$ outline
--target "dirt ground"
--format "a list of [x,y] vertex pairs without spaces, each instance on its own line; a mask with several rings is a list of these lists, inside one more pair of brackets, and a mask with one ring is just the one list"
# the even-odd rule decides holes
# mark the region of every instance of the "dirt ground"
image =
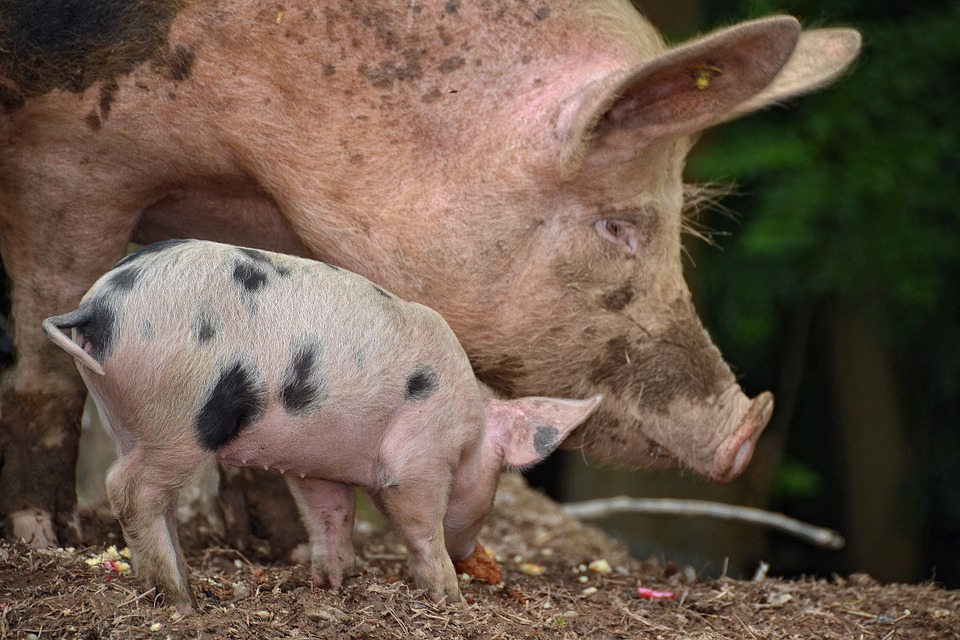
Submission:
[[[338,593],[311,588],[306,567],[256,563],[207,534],[185,526],[182,531],[200,609],[183,617],[171,607],[155,607],[128,574],[114,572],[124,565],[87,561],[112,544],[123,545],[114,522],[102,512],[85,513],[90,548],[36,552],[16,543],[0,545],[0,638],[159,638],[479,638],[664,638],[747,638],[887,639],[912,638],[960,639],[960,593],[928,585],[881,585],[864,574],[830,580],[698,580],[691,569],[630,558],[621,546],[597,530],[566,517],[551,501],[528,489],[519,478],[506,476],[481,541],[497,554],[502,570],[502,583],[495,585],[461,579],[465,604],[437,607],[406,584],[405,551],[394,533],[362,527],[355,535],[359,573]],[[638,596],[637,586],[674,596],[649,599]]]

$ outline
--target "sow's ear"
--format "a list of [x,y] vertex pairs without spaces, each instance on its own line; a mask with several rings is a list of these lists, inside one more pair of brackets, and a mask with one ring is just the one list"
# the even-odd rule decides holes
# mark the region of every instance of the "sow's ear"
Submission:
[[585,421],[599,406],[603,396],[597,395],[585,400],[574,400],[534,397],[529,397],[511,400],[487,399],[485,403],[485,420],[488,437],[492,439],[496,447],[503,452],[505,465],[513,467],[524,467],[537,463],[554,451],[571,431]]
[[789,60],[770,85],[754,96],[739,105],[721,120],[729,120],[762,108],[776,102],[821,88],[837,79],[857,57],[860,51],[862,40],[859,32],[853,29],[835,28],[810,30],[803,32]]
[[860,44],[858,32],[844,29],[811,31],[801,37],[801,27],[795,18],[779,16],[741,23],[672,49],[635,67],[613,75],[584,88],[562,106],[558,120],[558,132],[562,140],[560,167],[561,178],[568,179],[578,172],[585,158],[603,164],[629,161],[641,153],[650,143],[667,138],[690,134],[786,97],[814,89],[834,79],[856,57]]

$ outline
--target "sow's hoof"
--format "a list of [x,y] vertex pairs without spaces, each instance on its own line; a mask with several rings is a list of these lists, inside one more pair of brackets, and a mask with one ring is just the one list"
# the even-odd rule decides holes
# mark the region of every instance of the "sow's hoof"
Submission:
[[466,573],[476,580],[484,582],[488,584],[495,585],[501,583],[501,568],[497,563],[492,552],[488,551],[477,542],[471,555],[464,559],[454,563],[455,569],[458,574]]

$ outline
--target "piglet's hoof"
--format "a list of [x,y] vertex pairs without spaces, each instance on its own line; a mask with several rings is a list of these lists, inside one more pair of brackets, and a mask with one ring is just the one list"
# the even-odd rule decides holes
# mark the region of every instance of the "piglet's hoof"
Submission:
[[170,595],[166,592],[155,587],[153,587],[145,594],[157,609],[168,606],[174,608],[182,617],[197,611],[197,603],[191,591],[186,597],[178,598]]
[[466,573],[474,579],[488,584],[495,585],[501,583],[501,569],[497,562],[493,553],[487,550],[480,544],[476,542],[473,552],[464,559],[454,562],[455,571],[459,574]]

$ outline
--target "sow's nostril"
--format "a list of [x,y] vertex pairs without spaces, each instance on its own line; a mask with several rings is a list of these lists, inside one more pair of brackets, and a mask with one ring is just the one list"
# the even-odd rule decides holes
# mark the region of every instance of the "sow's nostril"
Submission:
[[764,392],[753,400],[737,428],[726,446],[722,448],[716,460],[715,478],[722,482],[729,482],[739,476],[745,469],[752,457],[757,440],[767,424],[772,414],[774,402],[771,392]]

